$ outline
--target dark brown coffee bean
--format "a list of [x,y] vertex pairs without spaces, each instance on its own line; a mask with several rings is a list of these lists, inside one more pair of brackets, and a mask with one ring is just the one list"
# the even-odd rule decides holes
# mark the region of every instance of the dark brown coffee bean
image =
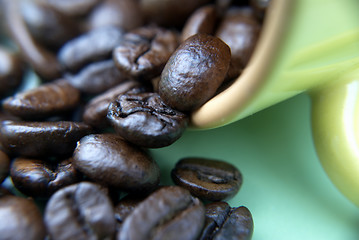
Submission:
[[92,11],[89,17],[89,29],[93,29],[105,26],[116,26],[123,29],[127,31],[140,27],[143,23],[143,19],[141,10],[139,5],[139,1],[129,0],[105,0]]
[[46,230],[42,219],[42,215],[36,205],[32,200],[14,196],[8,195],[0,197],[0,239],[20,239],[35,240],[44,239],[46,235]]
[[61,189],[54,194],[47,203],[44,214],[44,221],[51,239],[56,240],[73,240],[71,239],[84,240],[113,239],[115,232],[115,221],[113,207],[111,202],[107,196],[101,191],[99,186],[95,184],[87,182],[84,182],[72,185]]
[[82,16],[87,14],[102,0],[60,0],[62,1],[54,0],[47,0],[47,4],[53,8],[54,9],[68,16]]
[[146,18],[147,22],[152,22],[162,26],[171,27],[182,27],[184,23],[191,13],[201,6],[206,4],[210,2],[210,0],[195,0],[197,1],[189,0],[180,0],[182,1],[174,0],[140,0],[141,8]]
[[117,203],[114,209],[115,215],[115,217],[119,226],[121,226],[127,216],[131,214],[136,207],[148,196],[146,195],[142,195],[128,194]]
[[107,117],[110,121],[116,132],[128,141],[140,146],[150,148],[157,148],[167,146],[178,140],[185,130],[188,124],[188,116],[181,112],[175,110],[171,108],[163,102],[157,93],[140,93],[138,94],[126,94],[122,95],[115,101],[111,103],[108,109]]
[[57,60],[56,56],[53,53],[42,47],[34,40],[27,28],[25,23],[22,18],[18,1],[3,1],[4,12],[6,24],[6,27],[12,39],[16,44],[19,48],[20,52],[28,64],[42,77],[48,80],[51,80],[60,77],[61,73],[61,67]]
[[205,34],[196,34],[182,43],[168,61],[161,75],[161,79],[159,83],[159,93],[162,99],[170,106],[181,111],[191,111],[201,106],[213,96],[223,81],[227,73],[231,57],[230,49],[225,43],[218,38]]
[[43,160],[39,160],[22,158],[16,158],[11,165],[10,175],[13,183],[16,188],[22,193],[28,196],[35,197],[48,197],[52,194],[59,189],[77,182],[80,180],[80,173],[73,167],[72,163],[72,159],[66,159],[59,162],[47,162]]
[[21,84],[24,70],[22,62],[20,58],[16,53],[12,52],[5,48],[0,46],[0,97],[6,94],[10,93],[14,90]]
[[118,232],[117,239],[172,239],[172,240],[177,239],[197,239],[203,227],[205,215],[203,206],[199,199],[192,197],[188,191],[182,188],[174,186],[167,187],[163,187],[153,193],[143,201],[133,210],[131,214],[127,216],[120,231]]
[[21,13],[24,20],[29,31],[34,39],[48,48],[56,50],[66,42],[74,37],[78,34],[80,30],[75,21],[72,21],[58,12],[49,7],[45,2],[41,1],[36,1],[20,0],[21,8]]
[[179,161],[171,173],[172,178],[175,183],[176,184],[189,190],[193,195],[205,200],[218,201],[231,198],[238,192],[242,182],[242,176],[239,170],[234,166],[223,161],[201,158],[184,158]]
[[246,9],[240,8],[231,8],[226,14],[218,27],[215,35],[224,41],[230,47],[231,51],[231,62],[227,78],[232,79],[238,76],[243,70],[246,66],[255,48],[257,41],[259,37],[260,30],[260,26],[257,20],[253,16],[253,14],[249,14]]
[[74,162],[75,167],[85,174],[89,178],[107,186],[111,186],[121,190],[133,192],[134,191],[150,191],[158,185],[160,174],[158,165],[145,151],[135,145],[130,144],[126,142],[118,135],[107,133],[109,134],[95,134],[86,136],[80,140],[74,152]]
[[61,64],[67,69],[74,72],[80,69],[89,63],[112,58],[112,50],[121,43],[123,35],[123,31],[119,28],[111,26],[105,26],[107,27],[97,28],[69,41],[60,49],[58,54],[58,58]]
[[123,41],[113,52],[113,58],[117,67],[122,71],[128,75],[138,79],[149,80],[154,77],[159,76],[167,61],[178,45],[178,39],[176,33],[173,31],[153,26],[146,26],[134,30],[125,34]]
[[4,152],[0,150],[0,184],[4,181],[7,176],[8,176],[10,167],[10,159]]
[[78,74],[74,75],[67,75],[66,77],[71,85],[83,92],[89,94],[98,94],[103,92],[115,86],[128,79],[123,73],[121,73],[115,65],[112,59],[106,60],[92,63],[82,69]]
[[76,107],[80,101],[80,91],[69,84],[67,80],[61,79],[56,81],[41,85],[38,87],[19,93],[12,97],[7,98],[3,103],[4,110],[14,115],[23,119],[39,119],[59,114],[72,109]]
[[62,156],[72,154],[72,153],[76,146],[76,142],[81,138],[91,132],[91,127],[83,123],[78,123],[65,121],[55,122],[26,122],[2,121],[0,124],[0,142],[4,149],[11,154],[30,157],[55,156]]
[[139,83],[134,81],[126,81],[116,86],[101,94],[92,99],[86,106],[83,115],[83,121],[88,124],[96,128],[102,128],[110,126],[110,124],[107,119],[107,114],[110,103],[114,101],[118,96],[123,94],[135,87],[139,87]]
[[188,38],[198,33],[213,34],[216,24],[217,18],[216,9],[215,5],[206,5],[196,10],[187,20],[182,30],[181,37],[182,42],[186,40]]

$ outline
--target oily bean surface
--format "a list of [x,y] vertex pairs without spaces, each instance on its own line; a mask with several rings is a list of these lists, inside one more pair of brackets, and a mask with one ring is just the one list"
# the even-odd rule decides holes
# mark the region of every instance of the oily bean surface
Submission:
[[146,152],[137,146],[130,144],[122,139],[121,137],[115,134],[108,133],[106,134],[94,134],[86,136],[80,140],[74,152],[74,166],[89,178],[105,185],[131,192],[138,191],[150,191],[158,185],[160,174],[158,165]]
[[4,110],[20,118],[25,119],[39,119],[56,115],[75,108],[79,104],[80,100],[80,91],[74,87],[65,80],[59,80],[44,84],[37,87],[17,94],[4,100],[2,104]]
[[205,34],[196,34],[182,43],[172,55],[166,65],[161,75],[161,79],[159,83],[159,93],[162,99],[170,106],[181,111],[191,111],[201,106],[214,95],[226,76],[229,66],[231,54],[228,46],[218,38]]
[[242,176],[239,170],[234,166],[223,161],[203,158],[184,158],[179,161],[171,173],[172,178],[175,183],[176,184],[189,190],[193,195],[205,200],[218,201],[231,198],[238,192],[242,182]]
[[18,155],[30,157],[45,157],[56,156],[71,155],[76,146],[76,142],[84,136],[89,134],[92,130],[89,126],[83,123],[79,123],[66,121],[52,122],[17,122],[8,120],[0,122],[0,142],[5,151],[12,155]]
[[10,195],[6,195],[4,196],[0,196],[0,239],[20,239],[35,240],[44,239],[46,235],[46,230],[43,221],[42,216],[36,204],[32,200]]
[[98,185],[87,182],[82,182],[58,190],[49,200],[45,208],[44,217],[45,224],[51,239],[56,240],[60,239],[65,240],[75,239],[82,240],[111,239],[115,233],[115,221],[113,207],[109,198],[103,193]]
[[10,167],[10,158],[4,152],[0,150],[0,185],[4,180],[4,179],[8,176]]
[[126,80],[128,80],[121,71],[119,71],[115,65],[113,59],[108,59],[110,60],[105,60],[97,62],[92,63],[81,69],[81,71],[74,75],[70,74],[66,75],[66,77],[71,85],[80,90],[81,92],[89,94],[98,94],[103,92],[117,85]]
[[127,216],[117,236],[117,239],[196,239],[199,235],[204,223],[204,208],[201,202],[197,198],[193,198],[188,191],[180,187],[172,186],[163,187],[153,193],[143,201],[133,210],[131,214]]
[[111,58],[112,54],[112,50],[121,43],[124,34],[122,29],[112,26],[104,26],[106,27],[97,28],[75,38],[69,41],[59,50],[58,57],[60,63],[68,70],[72,72],[75,72],[90,63]]
[[75,183],[79,181],[81,176],[79,172],[73,167],[71,159],[66,159],[62,161],[58,162],[48,162],[43,160],[20,158],[16,158],[12,163],[10,173],[11,178],[14,185],[19,191],[28,196],[45,198],[48,197],[56,191],[61,188]]
[[137,94],[124,94],[110,104],[107,116],[116,132],[128,141],[143,147],[155,148],[167,146],[171,144],[179,138],[186,129],[188,122],[188,116],[185,114],[171,108],[165,104],[157,93],[141,93]]
[[22,62],[19,55],[7,49],[0,46],[0,97],[14,90],[21,84],[24,70]]
[[177,34],[173,31],[154,26],[145,26],[133,30],[125,34],[122,43],[113,50],[113,58],[117,67],[123,72],[136,79],[149,80],[154,77],[159,76],[167,61],[178,46],[178,39]]

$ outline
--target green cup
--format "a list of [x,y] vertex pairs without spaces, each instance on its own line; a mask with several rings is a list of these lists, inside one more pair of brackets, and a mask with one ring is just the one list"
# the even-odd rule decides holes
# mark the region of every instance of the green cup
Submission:
[[229,87],[213,98],[191,115],[191,124],[193,128],[200,129],[216,128],[239,120],[300,93],[306,92],[311,96],[312,104],[312,130],[317,152],[323,167],[332,181],[345,196],[359,207],[359,100],[359,34],[359,0],[272,0],[268,9],[259,41],[251,59],[248,65],[239,78]]

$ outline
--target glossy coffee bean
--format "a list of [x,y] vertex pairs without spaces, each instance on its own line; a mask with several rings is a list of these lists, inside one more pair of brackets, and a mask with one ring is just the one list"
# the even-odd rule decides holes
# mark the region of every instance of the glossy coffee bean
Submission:
[[176,184],[189,190],[193,195],[205,200],[218,201],[231,198],[238,192],[242,182],[242,176],[239,170],[234,166],[223,161],[203,158],[184,158],[179,161],[171,173],[172,178],[175,183]]
[[181,37],[182,42],[186,40],[188,38],[198,33],[213,34],[216,24],[217,18],[217,14],[215,5],[207,5],[197,9],[187,20],[182,30]]
[[125,81],[101,94],[95,97],[89,101],[84,110],[83,117],[83,121],[88,124],[96,128],[102,128],[110,126],[110,124],[107,119],[107,114],[110,103],[114,101],[118,96],[123,94],[132,89],[139,86],[139,83],[134,81]]
[[72,163],[72,159],[66,159],[59,162],[47,162],[43,160],[30,159],[22,158],[16,158],[12,163],[10,173],[11,178],[14,185],[19,191],[28,196],[35,197],[48,197],[52,194],[59,189],[77,182],[80,180],[80,173],[73,167]]
[[44,239],[46,235],[46,230],[43,222],[41,213],[36,205],[32,200],[14,196],[8,195],[0,197],[0,239],[22,239],[35,240]]
[[6,94],[10,93],[17,88],[21,84],[23,76],[24,68],[21,60],[19,55],[13,52],[12,52],[5,48],[0,46],[0,97]]
[[130,215],[133,211],[147,196],[148,195],[142,195],[128,194],[117,203],[114,209],[115,213],[115,217],[117,222],[120,227],[128,215]]
[[188,123],[188,116],[181,112],[175,110],[171,108],[163,102],[157,93],[140,93],[138,94],[126,94],[122,95],[115,101],[111,103],[108,109],[107,117],[117,133],[128,141],[143,147],[156,148],[167,146],[178,140],[186,128]]
[[143,201],[133,210],[131,214],[127,216],[120,230],[117,235],[117,239],[182,239],[197,239],[203,226],[205,217],[204,208],[199,199],[192,197],[188,191],[182,188],[174,186],[167,187],[163,187],[153,193]]
[[110,186],[121,190],[133,192],[136,191],[150,191],[158,185],[160,174],[158,165],[145,151],[135,145],[130,144],[122,139],[121,137],[115,134],[108,133],[106,134],[95,134],[86,136],[79,141],[75,151],[74,152],[74,166],[87,176],[89,178],[106,186]]
[[111,59],[92,63],[83,68],[80,72],[74,75],[67,75],[66,77],[71,85],[80,90],[81,92],[89,94],[98,94],[103,92],[115,86],[128,79],[124,74],[120,72]]
[[47,0],[47,4],[57,11],[68,16],[82,16],[87,14],[102,0],[60,0],[62,1],[54,0]]
[[4,180],[7,176],[8,176],[10,167],[10,159],[4,152],[0,150],[0,185]]
[[215,35],[224,41],[230,47],[231,51],[231,63],[227,78],[232,79],[236,77],[241,73],[248,63],[251,56],[252,55],[259,37],[260,30],[260,26],[256,18],[252,14],[248,14],[247,10],[242,8],[235,8],[228,10],[226,14],[218,27]]
[[58,57],[60,63],[68,70],[73,72],[77,71],[89,63],[107,59],[110,59],[112,56],[112,51],[115,47],[121,43],[123,35],[123,30],[117,27],[111,26],[105,26],[107,27],[98,28],[88,32],[73,39],[69,41],[59,50]]
[[71,155],[76,146],[76,142],[81,138],[91,132],[91,127],[83,123],[70,122],[66,121],[54,122],[26,122],[2,121],[0,124],[0,142],[5,151],[12,155],[18,155],[30,157],[43,157]]
[[218,38],[205,34],[196,34],[182,43],[172,55],[165,67],[161,75],[161,79],[159,83],[159,93],[162,99],[170,106],[181,111],[191,111],[201,106],[214,95],[226,76],[228,69],[231,55],[229,47],[222,41]]
[[129,76],[139,79],[149,80],[154,77],[159,76],[167,61],[178,45],[178,41],[176,33],[173,31],[153,26],[145,26],[131,31],[125,34],[123,41],[119,46],[114,49],[113,54],[113,58],[117,67]]
[[11,114],[23,119],[39,119],[52,116],[58,114],[63,113],[76,107],[80,101],[80,91],[72,86],[64,78],[59,80],[55,81],[41,85],[40,86],[17,94],[4,100],[3,104],[3,109]]
[[140,8],[139,1],[127,0],[105,0],[94,9],[90,14],[88,21],[89,29],[93,29],[105,26],[115,26],[123,29],[127,31],[137,28],[143,25],[143,19],[142,12]]
[[54,194],[49,200],[45,208],[44,217],[45,224],[51,239],[56,240],[70,240],[74,239],[81,240],[112,239],[115,233],[115,221],[113,207],[109,198],[103,193],[98,185],[87,182],[82,182],[61,189]]

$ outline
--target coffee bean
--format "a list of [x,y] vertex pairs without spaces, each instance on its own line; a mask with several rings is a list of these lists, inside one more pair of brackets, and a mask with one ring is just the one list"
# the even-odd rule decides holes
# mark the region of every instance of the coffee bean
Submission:
[[188,191],[182,188],[174,186],[167,187],[163,187],[153,193],[138,205],[125,220],[120,231],[118,232],[117,239],[186,239],[197,239],[203,226],[205,215],[203,206],[199,199],[192,197]]
[[17,94],[13,96],[8,98],[3,102],[3,106],[4,110],[14,115],[23,119],[39,119],[59,114],[72,109],[76,107],[80,101],[80,91],[70,85],[67,80],[61,79],[56,81],[41,85],[38,87]]
[[8,195],[0,197],[0,233],[1,239],[20,239],[35,240],[44,239],[46,235],[46,230],[43,222],[41,213],[36,205],[32,200],[14,196]]
[[98,0],[60,0],[62,1],[54,0],[47,0],[47,4],[57,11],[58,11],[68,16],[82,16],[87,14],[100,2],[102,1]]
[[100,187],[95,184],[87,182],[83,182],[65,187],[56,192],[49,200],[46,206],[44,214],[44,220],[51,239],[56,240],[70,240],[75,239],[82,240],[113,239],[115,232],[115,221],[112,203],[110,201],[108,197],[100,189]]
[[167,106],[161,99],[157,93],[141,93],[139,94],[126,94],[122,95],[115,101],[110,104],[107,116],[111,123],[114,127],[115,131],[128,141],[143,147],[154,148],[162,147],[170,145],[178,139],[186,129],[188,122],[188,116]]
[[105,0],[94,9],[90,14],[88,21],[89,28],[93,29],[105,26],[116,26],[128,31],[136,28],[142,26],[143,22],[142,12],[139,5],[139,1],[127,0]]
[[59,162],[51,162],[43,160],[20,158],[16,158],[11,165],[10,175],[14,185],[19,191],[28,196],[35,197],[40,197],[44,198],[49,196],[59,189],[77,182],[80,180],[80,173],[72,166],[72,159],[66,159]]
[[115,213],[115,217],[119,226],[121,226],[127,216],[131,214],[132,212],[138,205],[140,203],[148,196],[146,195],[142,195],[128,194],[117,203],[114,209]]
[[8,176],[10,167],[10,159],[4,152],[0,150],[0,184],[4,181],[7,176]]
[[234,166],[223,161],[203,158],[184,158],[177,162],[177,163],[171,174],[173,180],[176,184],[189,190],[193,195],[205,200],[214,201],[218,201],[231,198],[238,192],[242,182],[242,176],[239,170]]
[[0,142],[3,148],[11,155],[18,155],[30,157],[42,157],[71,155],[76,146],[76,142],[82,137],[90,133],[91,129],[89,126],[83,123],[70,122],[66,121],[54,122],[17,122],[8,120],[0,122]]
[[257,20],[253,16],[253,14],[248,14],[246,9],[240,8],[233,8],[228,10],[226,14],[217,29],[215,35],[224,41],[230,47],[231,51],[231,62],[227,78],[232,79],[236,77],[241,73],[248,63],[251,56],[255,48],[257,41],[259,37],[260,30],[260,26]]
[[192,36],[198,33],[213,34],[216,25],[217,17],[215,5],[207,5],[197,9],[187,20],[182,30],[181,37],[182,42],[184,41],[191,36]]
[[121,43],[123,36],[123,30],[117,27],[111,26],[105,26],[107,27],[97,28],[69,41],[59,50],[58,57],[60,63],[68,70],[72,72],[76,72],[77,71],[86,65],[93,62],[94,62],[112,58],[112,51],[115,47]]
[[133,192],[136,191],[150,191],[158,185],[160,175],[159,168],[156,162],[149,156],[147,152],[136,146],[125,142],[119,135],[109,133],[107,134],[95,134],[86,136],[80,140],[74,152],[74,166],[91,179],[107,186],[111,186],[121,190]]
[[0,46],[0,97],[10,93],[17,88],[21,84],[23,76],[24,68],[21,60],[19,55],[5,48]]
[[134,81],[125,81],[118,85],[95,97],[90,101],[89,101],[84,110],[83,117],[83,121],[88,124],[96,128],[102,128],[110,126],[110,124],[107,120],[107,116],[108,108],[111,102],[115,100],[118,96],[125,93],[131,89],[141,86],[138,82]]
[[167,61],[178,45],[178,41],[176,33],[173,31],[153,26],[146,26],[131,31],[125,34],[123,41],[119,46],[114,49],[113,54],[113,58],[117,67],[126,74],[137,79],[149,80],[154,77],[159,76]]
[[205,34],[196,34],[182,43],[168,61],[161,75],[161,79],[159,83],[159,93],[162,99],[170,106],[181,111],[191,111],[201,106],[213,96],[225,78],[229,65],[231,56],[229,47],[222,41],[218,38]]
[[98,94],[103,92],[115,86],[128,79],[128,78],[121,73],[117,68],[112,59],[92,63],[83,68],[80,72],[75,75],[67,75],[66,77],[71,85],[80,90],[81,92],[89,94]]

